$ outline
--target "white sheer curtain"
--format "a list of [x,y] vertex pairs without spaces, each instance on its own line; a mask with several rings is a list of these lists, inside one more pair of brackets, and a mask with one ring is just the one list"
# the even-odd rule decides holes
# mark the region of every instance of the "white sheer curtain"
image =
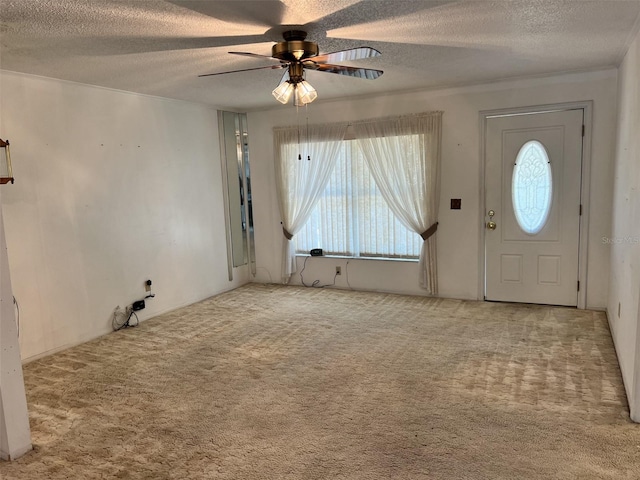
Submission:
[[291,239],[307,221],[321,194],[326,186],[335,163],[339,149],[347,128],[346,124],[315,125],[302,127],[274,128],[276,184],[283,227],[283,252],[282,281],[287,284],[291,276],[296,271],[295,248]]
[[406,227],[421,235],[424,240],[420,255],[420,285],[431,294],[437,294],[437,273],[435,232],[437,228],[437,217],[439,202],[439,173],[442,111],[422,114],[358,122],[353,124],[354,133],[366,160],[373,178],[392,211]]

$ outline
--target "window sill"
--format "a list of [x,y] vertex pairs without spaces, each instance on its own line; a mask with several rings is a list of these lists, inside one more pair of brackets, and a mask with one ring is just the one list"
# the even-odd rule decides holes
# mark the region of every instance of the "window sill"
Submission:
[[[324,255],[318,256],[312,258],[319,258],[342,259],[347,260],[370,261],[386,261],[403,262],[418,263],[420,259],[416,258],[403,258],[381,257],[358,257],[338,255]],[[296,253],[296,257],[312,257],[309,253]]]

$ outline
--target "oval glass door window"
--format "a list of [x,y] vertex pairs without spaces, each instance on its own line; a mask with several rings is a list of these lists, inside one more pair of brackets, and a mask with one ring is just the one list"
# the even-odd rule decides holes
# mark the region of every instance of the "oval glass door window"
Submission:
[[514,213],[519,227],[527,234],[534,235],[540,232],[547,222],[552,204],[552,172],[548,155],[544,146],[538,140],[532,140],[525,143],[518,152],[512,177],[512,200]]

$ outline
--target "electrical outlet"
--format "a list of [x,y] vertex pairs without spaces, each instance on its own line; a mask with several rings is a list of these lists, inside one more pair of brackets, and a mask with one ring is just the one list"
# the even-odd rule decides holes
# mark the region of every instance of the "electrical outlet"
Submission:
[[145,290],[146,292],[150,292],[151,288],[152,282],[151,280],[147,280],[145,283]]
[[341,275],[341,268],[340,266],[336,266],[336,275]]
[[619,302],[618,306],[618,310],[617,314],[618,318],[620,318],[621,310],[621,303]]

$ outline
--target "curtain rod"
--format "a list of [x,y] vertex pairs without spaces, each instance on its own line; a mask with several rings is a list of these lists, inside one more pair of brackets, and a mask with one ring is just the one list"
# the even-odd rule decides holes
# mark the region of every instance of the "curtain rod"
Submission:
[[[423,117],[443,115],[444,111],[429,111],[431,112],[426,112],[409,114],[397,115],[382,117],[378,117],[361,120],[356,120],[344,122],[334,122],[315,124],[311,125],[338,125],[342,124],[348,126],[346,127],[351,127],[355,124],[362,123],[370,123],[383,121],[396,119],[400,119],[414,117]],[[289,126],[283,126],[273,127],[274,130],[281,129],[288,129],[296,127],[291,125]]]

